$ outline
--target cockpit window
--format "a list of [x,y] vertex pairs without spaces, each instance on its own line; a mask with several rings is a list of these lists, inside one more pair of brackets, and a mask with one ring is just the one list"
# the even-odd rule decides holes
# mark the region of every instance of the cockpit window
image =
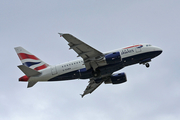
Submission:
[[152,45],[148,44],[145,46],[148,47]]

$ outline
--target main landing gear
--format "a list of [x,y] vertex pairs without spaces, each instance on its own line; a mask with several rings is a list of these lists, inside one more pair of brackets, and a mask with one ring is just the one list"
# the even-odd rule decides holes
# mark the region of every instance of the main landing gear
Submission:
[[94,73],[92,73],[94,77],[96,77],[100,76],[100,70],[98,68],[94,71],[92,72]]

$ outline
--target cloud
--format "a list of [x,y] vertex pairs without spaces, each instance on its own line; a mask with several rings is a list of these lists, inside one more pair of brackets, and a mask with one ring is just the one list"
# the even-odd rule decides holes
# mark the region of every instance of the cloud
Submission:
[[[53,119],[87,119],[108,120],[113,119],[115,120],[120,119],[129,120],[134,119],[145,120],[162,120],[179,119],[180,108],[179,103],[180,98],[179,79],[179,42],[180,37],[179,32],[180,24],[179,9],[180,1],[166,1],[162,0],[154,1],[88,1],[57,1],[53,1],[18,1],[14,2],[2,1],[0,8],[1,20],[0,24],[1,28],[1,34],[0,38],[1,42],[0,49],[1,60],[0,111],[0,119],[7,120],[42,119],[46,120]],[[80,95],[88,84],[88,80],[77,80],[58,82],[52,82],[48,83],[42,82],[37,83],[33,88],[26,89],[27,84],[18,82],[18,78],[24,75],[16,66],[21,64],[13,48],[18,46],[22,46],[49,64],[57,64],[76,59],[77,54],[72,50],[68,50],[69,47],[64,39],[59,37],[58,32],[70,33],[85,42],[103,52],[138,43],[149,43],[163,48],[163,53],[159,56],[151,61],[149,69],[142,65],[133,65],[116,72],[126,72],[128,80],[127,82],[119,85],[108,85],[102,84],[96,91],[91,94],[86,96],[82,99]]]

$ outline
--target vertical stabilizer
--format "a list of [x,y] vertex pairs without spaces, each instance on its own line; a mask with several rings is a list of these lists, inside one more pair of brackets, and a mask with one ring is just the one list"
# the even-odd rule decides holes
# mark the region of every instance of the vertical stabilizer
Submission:
[[23,48],[21,47],[15,47],[15,50],[19,57],[23,65],[30,68],[39,71],[37,70],[41,70],[47,68],[49,65],[38,58],[34,55],[29,52]]

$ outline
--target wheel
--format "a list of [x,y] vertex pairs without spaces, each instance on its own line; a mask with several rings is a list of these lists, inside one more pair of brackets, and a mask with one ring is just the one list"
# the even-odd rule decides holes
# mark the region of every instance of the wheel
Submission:
[[93,71],[93,75],[94,77],[98,77],[100,74],[100,70],[98,69],[95,70],[97,71]]
[[145,64],[147,68],[150,66],[149,63],[147,63]]
[[99,73],[97,72],[93,72],[93,77],[98,77],[99,75]]

